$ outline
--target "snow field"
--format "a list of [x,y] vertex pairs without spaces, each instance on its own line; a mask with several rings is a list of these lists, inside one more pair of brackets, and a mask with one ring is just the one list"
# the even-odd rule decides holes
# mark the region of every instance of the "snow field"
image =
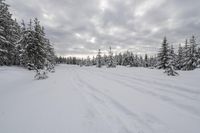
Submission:
[[67,133],[154,133],[200,133],[200,81],[200,73],[199,68],[193,71],[179,72],[181,76],[171,77],[164,74],[163,71],[143,68],[129,68],[123,67],[111,68],[81,67],[69,65],[58,65],[55,73],[49,74],[49,78],[45,80],[33,80],[34,73],[21,68],[11,67],[0,67],[0,132],[5,133]]

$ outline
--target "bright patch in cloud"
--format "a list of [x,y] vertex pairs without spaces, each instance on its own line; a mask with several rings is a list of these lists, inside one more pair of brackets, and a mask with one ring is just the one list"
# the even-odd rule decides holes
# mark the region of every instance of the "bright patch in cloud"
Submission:
[[96,42],[96,38],[94,37],[90,38],[92,39],[86,40],[91,43],[95,43]]
[[100,0],[100,6],[99,4],[100,10],[102,10],[103,12],[109,7],[108,2],[107,0]]

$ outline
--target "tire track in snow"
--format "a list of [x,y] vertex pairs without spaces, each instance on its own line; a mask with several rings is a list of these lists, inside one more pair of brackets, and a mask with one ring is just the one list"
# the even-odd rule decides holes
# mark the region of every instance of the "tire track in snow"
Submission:
[[[164,87],[165,88],[166,88],[166,87],[166,86],[161,87],[160,85],[155,83],[155,85],[153,80],[151,83],[143,81],[132,79],[134,78],[129,76],[125,76],[124,75],[123,80],[126,79],[126,81],[132,82],[134,82],[132,81],[137,82],[138,85],[144,86],[144,85],[148,87],[150,86],[148,85],[153,85],[152,89],[156,90],[157,91],[168,93],[172,94],[176,96],[182,97],[196,102],[199,103],[200,101],[200,100],[199,100],[195,98],[182,93],[181,94],[179,90],[178,92],[171,89],[170,91],[169,88],[171,87],[167,87],[167,88],[168,89],[160,89]],[[121,78],[122,80],[121,76],[122,77],[120,74],[110,73],[113,74],[115,76],[117,76]],[[101,74],[103,73],[98,73]],[[192,95],[194,94],[189,94]],[[109,76],[108,74],[107,76]],[[197,93],[196,95],[198,95]]]
[[[193,106],[183,104],[178,102],[167,96],[159,94],[160,93],[156,93],[152,91],[145,89],[143,85],[136,84],[132,85],[132,83],[128,83],[127,81],[123,80],[121,80],[113,78],[107,76],[102,74],[103,73],[99,73],[97,74],[102,76],[101,77],[105,79],[106,77],[108,80],[112,80],[125,86],[131,89],[133,89],[141,93],[148,94],[160,99],[163,101],[168,103],[174,106],[182,109],[194,116],[200,118],[200,110],[197,110],[199,109],[193,107]],[[86,71],[85,73],[87,73]],[[94,71],[93,72],[94,74]]]
[[[111,97],[100,91],[91,85],[87,82],[83,80],[79,77],[76,78],[79,79],[80,84],[87,86],[85,87],[91,90],[90,91],[89,95],[101,102],[103,104],[108,106],[106,107],[112,111],[114,110],[113,114],[114,113],[116,113],[116,117],[119,117],[120,121],[122,121],[128,125],[130,131],[132,129],[131,127],[136,124],[137,129],[139,126],[140,131],[138,131],[139,133],[144,132],[152,132],[152,133],[160,131],[161,132],[169,132],[169,131],[162,122],[155,117],[149,114],[148,115],[148,121],[146,118],[142,118],[136,113],[134,113],[118,102]],[[139,122],[139,125],[137,125],[138,124]],[[92,95],[91,93],[92,91]],[[149,121],[151,122],[148,122]]]
[[[91,101],[91,97],[86,94],[84,90],[83,92],[83,85],[78,82],[77,77],[77,73],[75,69],[74,68],[70,68],[70,74],[67,76],[70,76],[70,81],[69,81],[74,89],[74,90],[83,100],[82,104],[83,103],[86,110],[86,111],[83,115],[85,119],[83,122],[84,127],[85,127],[83,133],[86,130],[87,133],[116,133],[111,131],[112,127],[107,126],[110,124],[110,123],[103,118],[102,115],[103,115],[94,105]],[[128,132],[123,132],[126,133],[130,133]]]
[[[95,95],[89,91],[86,85],[80,80],[79,76],[76,71],[75,73],[76,77],[74,77],[74,79],[76,82],[75,86],[76,85],[77,86],[76,88],[86,100],[87,102],[90,106],[90,112],[92,112],[99,117],[105,122],[108,127],[109,125],[109,129],[112,129],[111,132],[116,133],[134,133],[131,131],[129,131],[122,121],[115,115],[113,114],[112,110],[111,110],[106,106],[105,101]],[[140,133],[144,133],[140,131],[135,131],[133,132]],[[92,111],[91,109],[92,107]]]
[[[141,82],[141,81],[145,83],[154,84],[161,85],[159,86],[164,86],[170,88],[176,89],[178,91],[182,91],[193,94],[200,94],[200,91],[193,88],[191,89],[186,88],[183,86],[178,86],[174,84],[172,85],[173,84],[168,84],[164,83],[161,81],[155,81],[157,80],[151,81],[144,79],[133,76],[129,76],[121,74],[111,72],[107,71],[106,70],[106,74],[107,73],[111,74],[115,76],[127,78],[136,80]],[[104,70],[100,70],[100,71],[105,73],[105,70],[104,72]]]

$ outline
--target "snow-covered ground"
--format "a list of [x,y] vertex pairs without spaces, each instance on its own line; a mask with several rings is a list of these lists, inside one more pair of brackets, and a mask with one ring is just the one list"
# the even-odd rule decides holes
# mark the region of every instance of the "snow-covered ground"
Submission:
[[119,67],[115,69],[88,67],[82,67],[66,65],[60,65],[56,67],[56,72],[49,75],[49,78],[45,80],[33,80],[34,73],[21,68],[11,67],[0,67],[0,133],[200,133],[200,69],[188,72],[180,72],[180,76],[174,77],[169,77],[162,73],[164,71],[141,68],[133,68]]

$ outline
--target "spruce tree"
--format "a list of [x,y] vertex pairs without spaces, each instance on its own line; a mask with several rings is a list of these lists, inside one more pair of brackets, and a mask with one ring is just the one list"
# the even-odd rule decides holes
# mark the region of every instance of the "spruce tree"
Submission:
[[171,62],[174,68],[175,69],[176,69],[177,61],[176,63],[177,56],[174,51],[174,48],[172,44],[169,51],[169,59]]
[[102,58],[102,65],[106,65],[108,62],[108,57],[105,53]]
[[3,1],[5,0],[0,0],[0,65],[12,65],[12,60],[14,56],[14,54],[13,52],[15,48],[13,42],[12,43],[13,37],[11,33],[12,33],[12,25],[13,19],[12,21],[11,15],[8,9],[8,5]]
[[102,67],[102,63],[101,50],[99,49],[96,59],[96,65],[98,68]]
[[11,33],[13,37],[12,40],[13,45],[14,43],[14,48],[13,52],[14,56],[13,55],[12,64],[15,65],[20,65],[20,56],[22,48],[20,43],[19,45],[19,42],[21,38],[21,28],[19,24],[18,25],[16,18],[14,21],[13,19],[12,26],[12,30],[11,32],[13,33]]
[[117,65],[122,65],[123,59],[123,57],[121,53],[120,52],[118,56],[117,54]]
[[43,69],[45,64],[47,60],[46,61],[47,57],[47,51],[45,50],[46,46],[47,45],[45,41],[44,32],[37,18],[35,18],[34,23],[34,46],[32,52],[32,56],[33,54],[31,61],[37,69]]
[[22,62],[23,66],[29,69],[29,70],[36,69],[35,67],[35,63],[34,60],[36,60],[35,57],[36,53],[34,52],[36,52],[35,43],[35,33],[33,27],[33,23],[31,19],[30,20],[30,21],[27,28],[25,26],[24,22],[22,22],[22,38],[19,43],[22,45],[22,50],[23,48],[22,55]]
[[183,49],[181,45],[179,43],[178,53],[176,61],[176,68],[179,70],[181,70],[183,66],[183,58],[184,60],[183,53]]
[[135,61],[134,56],[132,52],[129,52],[131,53],[126,56],[128,56],[127,59],[127,63],[130,67],[134,67],[135,65]]
[[146,54],[145,53],[144,63],[144,67],[149,67],[148,55]]
[[[130,64],[130,58],[131,54],[128,50],[126,53],[123,53],[122,57],[123,55],[122,60],[122,65],[125,66],[131,65]],[[132,58],[131,60],[133,60]],[[133,66],[133,65],[132,64],[132,66]]]
[[111,46],[109,49],[108,61],[107,66],[108,68],[112,68],[116,67],[116,64],[114,60],[113,53],[111,49]]
[[85,66],[90,66],[91,65],[91,61],[89,55],[86,60]]
[[93,55],[92,61],[92,65],[96,65],[96,59]]
[[175,56],[173,45],[171,45],[169,55],[169,61],[168,62],[164,73],[165,73],[169,76],[175,76],[179,74],[175,71],[176,61],[175,62],[176,56],[175,58],[176,54]]
[[184,59],[183,68],[181,69],[186,70],[193,70],[197,67],[198,57],[197,45],[196,40],[194,36],[192,36],[191,40],[190,38],[190,43],[189,48],[187,48],[184,54],[185,54]]
[[157,64],[157,68],[160,69],[166,69],[167,67],[167,66],[169,59],[169,48],[166,37],[165,36],[162,44],[162,48],[161,46],[159,53],[158,52],[157,62],[158,60]]

